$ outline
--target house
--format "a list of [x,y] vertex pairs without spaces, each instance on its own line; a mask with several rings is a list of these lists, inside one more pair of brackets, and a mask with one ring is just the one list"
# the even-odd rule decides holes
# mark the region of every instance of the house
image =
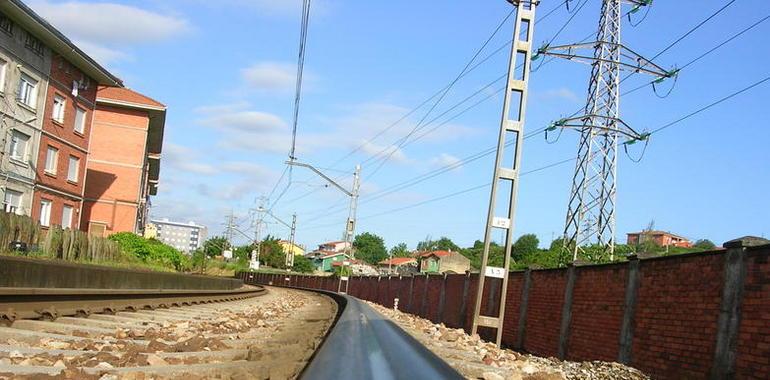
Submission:
[[305,249],[303,246],[292,243],[290,241],[284,240],[279,240],[278,243],[281,247],[285,253],[291,252],[296,256],[301,256],[305,255]]
[[693,243],[686,238],[669,232],[655,230],[651,231],[644,231],[631,233],[627,233],[627,245],[637,245],[647,241],[653,241],[656,245],[664,247],[668,246],[681,247],[687,248],[692,247]]
[[328,242],[320,244],[318,250],[319,251],[344,252],[352,246],[352,243],[342,241],[331,241],[333,242]]
[[449,250],[449,251],[438,250],[423,253],[419,255],[420,263],[419,267],[421,273],[463,273],[471,268],[469,259],[462,255],[458,252]]
[[379,275],[379,271],[373,266],[361,260],[353,259],[349,260],[341,261],[336,261],[332,263],[332,269],[346,265],[350,268],[353,275],[357,275],[370,276]]
[[403,275],[417,273],[418,269],[417,260],[411,257],[394,257],[389,259],[381,261],[378,264],[379,272],[385,274],[394,274]]
[[0,1],[0,98],[4,99],[0,108],[0,131],[3,143],[0,171],[4,179],[2,188],[4,211],[30,216],[45,228],[54,225],[77,227],[80,221],[86,160],[97,85],[122,86],[122,82],[97,63],[64,35],[19,0]]
[[159,181],[160,161],[166,117],[166,106],[155,100],[127,88],[99,86],[96,97],[96,108],[91,135],[91,145],[87,167],[84,207],[81,229],[95,235],[102,236],[120,232],[131,232],[142,234],[148,219],[150,197],[157,194]]
[[350,259],[350,258],[347,254],[340,252],[327,252],[322,255],[317,255],[310,259],[312,259],[318,271],[325,272],[329,272],[333,271],[333,264],[337,262],[341,263]]

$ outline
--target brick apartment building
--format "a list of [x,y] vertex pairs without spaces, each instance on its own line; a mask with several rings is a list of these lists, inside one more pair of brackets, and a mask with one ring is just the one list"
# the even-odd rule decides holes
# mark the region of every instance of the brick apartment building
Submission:
[[146,222],[150,195],[156,195],[166,108],[163,104],[123,87],[123,83],[82,51],[64,35],[19,0],[0,1],[0,128],[2,147],[0,154],[0,183],[4,210],[30,216],[44,227],[57,225],[80,229],[102,235],[117,232],[141,232]]
[[89,120],[93,111],[97,84],[122,86],[120,81],[83,52],[66,37],[19,0],[0,1],[0,116],[2,120],[3,149],[1,163],[4,210],[31,216],[45,226],[60,224],[77,226],[83,191],[84,170],[88,149]]
[[85,178],[85,168],[88,154],[91,123],[95,107],[97,82],[60,55],[54,54],[51,61],[51,67],[45,104],[46,113],[43,121],[39,152],[36,167],[36,189],[33,200],[32,215],[43,226],[59,225],[64,228],[79,228]]
[[151,195],[156,195],[159,178],[160,161],[165,123],[166,107],[161,103],[127,88],[111,87],[99,87],[96,97],[96,108],[91,135],[91,147],[87,167],[85,190],[84,216],[80,226],[82,230],[99,235],[107,235],[118,232],[133,232],[141,234],[147,221]]

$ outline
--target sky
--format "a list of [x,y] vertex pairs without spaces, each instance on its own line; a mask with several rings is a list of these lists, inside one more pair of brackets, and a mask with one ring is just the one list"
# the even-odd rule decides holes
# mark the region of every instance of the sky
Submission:
[[[497,142],[502,102],[502,81],[486,86],[507,71],[507,48],[491,54],[512,38],[511,16],[478,57],[491,57],[457,82],[440,102],[422,103],[451,82],[512,9],[504,0],[393,1],[312,0],[296,146],[298,160],[316,166],[349,188],[355,165],[363,162],[357,231],[381,235],[389,247],[405,241],[411,249],[424,238],[447,236],[463,247],[483,238],[489,193],[495,157],[487,155],[412,186],[389,191],[392,187],[493,147]],[[275,188],[267,204],[277,218],[287,223],[297,213],[297,242],[312,248],[324,241],[341,239],[347,212],[347,197],[305,168],[295,168],[279,182],[289,153],[302,0],[180,0],[90,1],[29,0],[29,5],[132,88],[168,105],[159,193],[152,201],[151,217],[204,223],[212,236],[223,232],[226,215],[235,214],[239,244],[254,235],[254,208]],[[770,81],[652,135],[645,151],[640,143],[618,151],[616,239],[624,243],[626,232],[638,231],[654,221],[655,227],[693,239],[708,238],[718,244],[745,235],[770,236],[770,158],[767,152],[770,130],[765,126]],[[671,81],[662,84],[657,95],[649,86],[620,98],[620,118],[638,130],[654,130],[770,75],[766,36],[770,34],[770,20],[727,43],[722,41],[770,14],[770,1],[738,0],[654,60],[664,68],[680,67],[714,47],[721,47],[682,70],[668,97]],[[577,131],[565,130],[562,134],[534,135],[523,143],[521,176],[514,234],[536,233],[543,247],[562,234],[577,146]],[[583,107],[591,67],[574,61],[552,60],[531,73],[525,131],[536,130]],[[647,15],[640,11],[621,24],[623,44],[650,58],[724,5],[724,1],[656,1]],[[597,29],[600,1],[591,0],[578,11],[581,1],[572,0],[569,12],[560,0],[542,0],[537,17],[555,11],[534,27],[536,46],[548,41],[572,17],[552,44],[579,42]],[[264,232],[287,239],[289,229],[270,217]],[[653,80],[639,73],[620,85],[623,92]],[[400,148],[394,146],[425,118],[414,136],[425,136]],[[385,149],[394,152],[382,166],[371,157]],[[451,117],[477,103],[457,118]]]

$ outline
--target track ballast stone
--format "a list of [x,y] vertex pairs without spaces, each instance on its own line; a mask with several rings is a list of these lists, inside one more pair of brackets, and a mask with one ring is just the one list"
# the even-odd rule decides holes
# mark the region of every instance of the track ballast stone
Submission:
[[17,321],[18,325],[0,329],[0,379],[182,379],[189,380],[214,378],[225,379],[288,379],[296,377],[321,341],[336,315],[336,303],[328,297],[308,292],[271,288],[265,296],[224,303],[206,304],[187,307],[118,313],[114,315],[93,315],[87,318],[61,318],[52,323],[40,321]]
[[576,362],[564,361],[554,358],[544,358],[532,355],[519,353],[511,350],[497,348],[495,344],[481,340],[477,334],[470,337],[463,329],[448,328],[442,324],[435,324],[428,320],[394,309],[390,309],[371,302],[365,301],[383,315],[390,319],[461,373],[465,377],[469,379],[500,380],[638,380],[650,380],[649,376],[634,368],[617,363],[596,361],[586,362]]

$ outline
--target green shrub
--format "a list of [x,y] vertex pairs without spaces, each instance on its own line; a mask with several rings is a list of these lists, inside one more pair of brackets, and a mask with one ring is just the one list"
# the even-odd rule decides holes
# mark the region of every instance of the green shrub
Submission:
[[124,232],[114,234],[109,237],[110,240],[116,242],[124,253],[134,255],[144,262],[179,271],[189,270],[191,267],[191,261],[188,257],[174,248],[163,243],[155,239],[147,239],[132,233]]

